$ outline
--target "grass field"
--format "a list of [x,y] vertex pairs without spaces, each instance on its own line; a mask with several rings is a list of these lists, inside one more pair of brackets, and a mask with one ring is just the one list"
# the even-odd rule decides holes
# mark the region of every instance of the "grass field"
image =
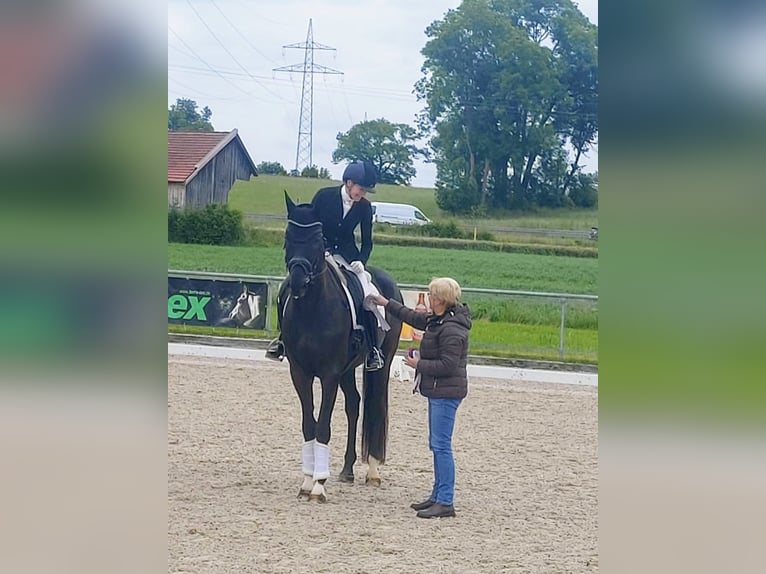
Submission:
[[[341,183],[337,181],[269,175],[260,175],[247,182],[237,180],[228,197],[230,206],[245,213],[279,215],[285,214],[284,189],[288,192],[295,202],[308,202],[319,188]],[[481,228],[503,226],[576,230],[587,230],[598,225],[598,210],[572,209],[539,209],[534,212],[493,214],[491,218],[472,219],[468,218],[458,218],[462,222],[469,224],[476,224]],[[380,184],[376,188],[376,193],[367,195],[371,201],[405,203],[417,206],[432,220],[455,219],[451,215],[440,210],[437,206],[433,189]]]
[[[592,294],[597,293],[597,260],[592,259],[388,246],[376,246],[372,261],[389,271],[400,283],[427,284],[433,276],[449,275],[454,277],[465,287]],[[470,350],[472,354],[512,358],[558,360],[560,305],[558,301],[467,293],[463,297],[470,306],[476,319],[470,336]],[[168,244],[168,268],[177,270],[218,272],[284,277],[283,250],[279,247],[229,247]],[[598,363],[598,313],[595,304],[570,302],[566,316],[564,361]],[[198,328],[172,325],[168,328],[173,332],[265,338],[273,334],[248,330]],[[401,347],[407,348],[411,343],[402,342]]]
[[[581,294],[597,294],[598,259],[455,250],[379,245],[374,248],[369,264],[385,269],[401,283],[426,284],[434,277],[448,275],[455,278],[461,285],[468,287]],[[168,244],[168,269],[196,271],[208,271],[281,276],[285,275],[284,254],[281,247],[239,247]]]

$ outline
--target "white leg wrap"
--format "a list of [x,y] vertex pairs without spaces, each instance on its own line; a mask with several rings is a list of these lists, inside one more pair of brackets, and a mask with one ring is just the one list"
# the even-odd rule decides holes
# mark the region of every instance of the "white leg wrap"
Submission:
[[314,470],[314,448],[315,440],[303,442],[302,451],[302,472],[306,475],[313,476]]
[[330,477],[330,453],[329,446],[315,441],[313,450],[314,456],[314,466],[313,479],[318,480],[325,479]]

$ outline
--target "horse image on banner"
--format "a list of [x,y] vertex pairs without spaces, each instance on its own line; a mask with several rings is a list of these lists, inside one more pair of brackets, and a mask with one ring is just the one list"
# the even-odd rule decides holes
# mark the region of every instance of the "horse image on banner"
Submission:
[[261,296],[254,292],[250,291],[247,285],[243,284],[242,292],[237,299],[234,306],[229,313],[225,321],[236,324],[241,327],[252,327],[257,318],[261,316],[260,307]]
[[[301,402],[303,443],[301,456],[304,478],[298,496],[322,502],[326,501],[325,483],[330,474],[329,446],[331,418],[339,387],[344,392],[348,427],[347,442],[344,463],[338,479],[347,482],[354,482],[353,466],[356,461],[356,432],[361,398],[356,386],[355,368],[365,362],[366,346],[355,334],[350,304],[337,275],[328,267],[321,224],[310,204],[296,205],[285,192],[288,221],[285,234],[285,259],[288,274],[280,290],[279,312],[283,340],[293,385]],[[385,463],[388,423],[388,387],[391,364],[397,349],[402,322],[387,314],[386,318],[391,327],[386,333],[381,346],[386,362],[381,370],[363,372],[362,458],[368,465],[365,484],[380,485],[379,465]],[[367,267],[377,288],[387,298],[402,300],[398,286],[390,276],[380,269]],[[322,391],[318,419],[314,415],[313,384],[315,377],[319,379]]]

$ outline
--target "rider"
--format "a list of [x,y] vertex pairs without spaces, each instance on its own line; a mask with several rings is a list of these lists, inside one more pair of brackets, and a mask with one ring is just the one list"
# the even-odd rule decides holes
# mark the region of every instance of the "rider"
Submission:
[[[355,273],[362,284],[365,294],[378,294],[377,289],[372,285],[369,274],[364,268],[372,250],[372,206],[365,196],[369,192],[373,192],[377,180],[375,168],[371,163],[358,161],[348,165],[343,173],[341,186],[335,186],[320,189],[311,201],[317,215],[322,224],[326,248],[333,256],[339,264]],[[365,366],[368,371],[380,370],[384,365],[384,358],[377,344],[377,330],[378,320],[370,310],[361,313],[360,318],[364,323],[369,351]],[[276,360],[282,360],[284,353],[284,346],[280,336],[270,343],[266,351],[266,357]],[[361,231],[361,250],[356,246],[354,231],[358,225]]]

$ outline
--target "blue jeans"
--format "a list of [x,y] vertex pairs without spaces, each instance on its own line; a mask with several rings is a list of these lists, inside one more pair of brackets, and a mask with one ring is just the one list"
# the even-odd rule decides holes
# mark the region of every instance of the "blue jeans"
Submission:
[[438,503],[449,505],[453,504],[455,476],[455,467],[452,449],[452,437],[457,409],[462,399],[440,399],[428,398],[429,437],[429,448],[433,452],[434,464],[434,484],[430,498]]

